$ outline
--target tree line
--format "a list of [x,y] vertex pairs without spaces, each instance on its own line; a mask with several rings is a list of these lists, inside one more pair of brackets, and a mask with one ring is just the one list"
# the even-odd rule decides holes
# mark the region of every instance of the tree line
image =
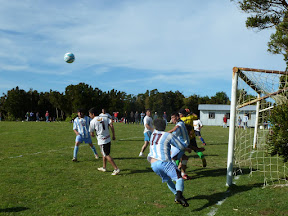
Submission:
[[49,111],[50,115],[59,120],[70,120],[75,117],[78,107],[88,111],[92,106],[99,110],[103,108],[112,114],[114,112],[119,112],[118,117],[122,117],[125,111],[128,113],[137,111],[141,112],[148,108],[153,112],[158,112],[159,116],[165,111],[168,115],[182,107],[188,108],[195,113],[199,115],[198,104],[230,104],[229,97],[223,92],[217,92],[214,96],[210,97],[206,96],[202,97],[198,95],[193,95],[186,97],[179,91],[171,92],[173,91],[160,92],[156,89],[152,90],[136,95],[128,94],[124,92],[113,89],[107,92],[102,91],[87,84],[83,83],[78,83],[80,84],[67,86],[64,93],[51,90],[48,92],[38,92],[32,89],[28,91],[19,88],[18,86],[7,91],[0,99],[0,112],[3,119],[12,121],[25,119],[25,114],[28,112],[39,112],[40,117],[44,117],[46,111]]

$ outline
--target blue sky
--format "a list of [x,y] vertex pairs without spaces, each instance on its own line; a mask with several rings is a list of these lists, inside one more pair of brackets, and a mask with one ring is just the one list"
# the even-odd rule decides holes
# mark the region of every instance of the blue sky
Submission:
[[[141,0],[60,0],[42,1],[30,0],[14,1],[0,0],[0,95],[17,86],[27,91],[31,88],[40,92],[53,90],[64,92],[66,86],[83,82],[103,91],[114,89],[136,95],[156,88],[160,91],[180,91],[186,96],[194,94],[202,96],[213,96],[216,92],[225,91],[230,98],[232,70],[234,66],[266,69],[285,70],[285,64],[281,55],[273,55],[267,52],[267,43],[272,32],[267,30],[259,32],[246,29],[245,22],[247,15],[241,12],[234,3],[229,0],[208,0],[204,1],[194,0]],[[74,63],[68,64],[64,62],[63,57],[66,52],[73,52],[76,59]]]

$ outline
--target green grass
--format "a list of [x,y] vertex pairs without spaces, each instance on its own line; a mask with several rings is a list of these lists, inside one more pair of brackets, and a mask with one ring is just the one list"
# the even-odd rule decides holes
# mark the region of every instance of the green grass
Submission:
[[[196,157],[195,153],[191,154],[188,164],[188,174],[194,178],[185,182],[184,196],[189,200],[190,207],[185,208],[174,203],[174,197],[165,184],[161,184],[161,179],[152,171],[146,159],[137,157],[143,143],[143,126],[137,125],[127,125],[120,123],[115,123],[116,141],[112,142],[112,148],[111,155],[121,170],[119,176],[111,176],[112,168],[109,163],[107,167],[108,172],[103,173],[96,170],[102,165],[102,160],[95,160],[91,150],[88,145],[82,144],[79,150],[78,157],[79,162],[75,163],[71,162],[73,151],[75,136],[72,130],[72,124],[64,122],[59,123],[33,122],[0,122],[0,211],[0,215],[117,215],[211,215],[213,211],[218,215],[288,215],[287,204],[287,187],[263,187],[263,178],[256,175],[251,178],[247,172],[240,176],[235,185],[228,189],[225,185],[226,181],[226,170],[228,130],[220,127],[211,127],[205,126],[201,132],[207,144],[205,153],[208,165],[206,168],[202,168],[200,159]],[[222,205],[219,205],[219,201],[223,201]],[[96,150],[100,153],[97,145]]]

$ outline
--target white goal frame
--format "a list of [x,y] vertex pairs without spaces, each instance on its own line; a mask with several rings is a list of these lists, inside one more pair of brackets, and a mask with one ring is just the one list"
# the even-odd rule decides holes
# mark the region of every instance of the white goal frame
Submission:
[[[235,67],[233,68],[232,83],[231,95],[230,118],[229,137],[228,144],[227,167],[227,173],[226,186],[232,186],[233,174],[234,150],[235,138],[236,116],[236,109],[247,106],[252,104],[256,104],[256,118],[254,131],[253,148],[256,149],[256,144],[258,125],[259,112],[264,111],[264,110],[259,111],[259,105],[261,100],[277,95],[286,91],[288,91],[287,87],[266,95],[260,98],[260,91],[253,83],[253,82],[248,79],[242,72],[243,71],[256,72],[260,72],[278,74],[288,75],[288,72],[284,71],[267,70],[259,69],[247,68]],[[258,98],[252,100],[237,107],[237,96],[238,78],[245,80],[248,85],[254,90],[258,93]],[[266,109],[270,109],[274,107],[269,107]]]

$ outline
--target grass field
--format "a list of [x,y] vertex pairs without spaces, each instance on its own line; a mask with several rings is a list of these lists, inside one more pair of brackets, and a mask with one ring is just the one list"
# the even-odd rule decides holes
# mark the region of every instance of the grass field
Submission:
[[[161,179],[152,171],[146,159],[137,157],[143,142],[143,126],[137,125],[127,125],[120,123],[115,123],[116,141],[112,142],[112,148],[111,155],[121,170],[120,174],[116,176],[111,176],[112,168],[108,163],[108,172],[103,173],[96,170],[102,165],[102,160],[95,160],[91,150],[88,145],[82,144],[79,150],[78,157],[79,162],[75,163],[71,161],[72,157],[75,137],[71,123],[61,122],[48,123],[44,122],[0,122],[0,202],[0,215],[153,215],[288,215],[287,199],[288,187],[263,187],[263,178],[254,174],[252,179],[246,172],[235,180],[235,185],[229,188],[225,187],[226,179],[226,170],[228,130],[220,127],[210,127],[206,126],[201,130],[207,144],[205,153],[208,164],[206,168],[202,168],[200,159],[192,152],[188,164],[188,174],[194,178],[185,182],[185,188],[184,195],[188,200],[190,207],[184,208],[180,205],[174,204],[174,196],[169,190],[166,185],[161,183]],[[97,145],[97,151],[101,153]]]

